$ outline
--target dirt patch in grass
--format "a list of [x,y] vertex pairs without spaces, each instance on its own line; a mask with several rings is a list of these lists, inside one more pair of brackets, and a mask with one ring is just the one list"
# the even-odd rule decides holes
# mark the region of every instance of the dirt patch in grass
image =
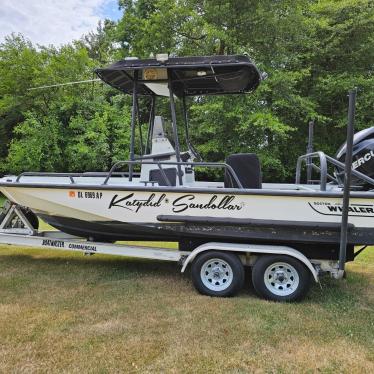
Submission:
[[349,373],[374,372],[374,253],[372,249],[358,257],[358,261],[348,266],[348,278],[342,281],[323,279],[321,288],[314,285],[306,300],[297,304],[278,304],[257,299],[249,285],[236,297],[228,299],[209,298],[197,294],[190,281],[189,274],[181,275],[176,264],[102,256],[85,257],[78,253],[45,251],[0,247],[0,372],[135,372],[234,372],[345,372]]

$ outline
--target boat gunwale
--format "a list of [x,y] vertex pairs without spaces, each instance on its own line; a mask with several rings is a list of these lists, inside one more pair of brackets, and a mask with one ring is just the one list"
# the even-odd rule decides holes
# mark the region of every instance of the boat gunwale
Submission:
[[[343,198],[343,191],[323,191],[291,190],[269,189],[245,189],[209,187],[205,188],[195,188],[190,186],[182,187],[156,186],[138,186],[106,184],[81,184],[75,183],[67,184],[29,183],[15,182],[0,182],[0,187],[23,188],[38,188],[63,189],[102,190],[125,191],[153,192],[190,193],[215,194],[251,195],[266,196],[283,196],[306,197],[324,197]],[[353,198],[374,199],[374,192],[367,192],[351,191],[351,197]]]

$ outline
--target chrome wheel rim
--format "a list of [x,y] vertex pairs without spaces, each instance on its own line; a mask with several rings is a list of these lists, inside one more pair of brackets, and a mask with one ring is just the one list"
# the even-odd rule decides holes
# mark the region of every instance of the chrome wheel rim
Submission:
[[277,262],[272,264],[265,270],[264,277],[264,282],[267,289],[272,293],[278,296],[287,296],[295,292],[299,285],[299,275],[296,269],[291,265],[287,263],[283,262]]
[[218,258],[214,258],[208,260],[202,265],[200,275],[203,284],[210,290],[216,292],[226,290],[231,284],[233,280],[233,272],[231,267],[228,262]]

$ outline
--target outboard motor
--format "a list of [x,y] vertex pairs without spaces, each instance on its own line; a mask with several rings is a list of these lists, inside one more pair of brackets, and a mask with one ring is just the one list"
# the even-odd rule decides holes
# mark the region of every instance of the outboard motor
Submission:
[[[358,171],[369,177],[374,179],[374,127],[370,127],[355,134],[353,140],[352,170]],[[356,186],[362,189],[373,189],[374,186],[358,178],[352,174],[351,179],[351,185]],[[335,157],[337,160],[343,163],[345,162],[346,148],[346,142],[339,149]],[[335,174],[340,184],[344,184],[344,173],[340,170],[336,169]]]

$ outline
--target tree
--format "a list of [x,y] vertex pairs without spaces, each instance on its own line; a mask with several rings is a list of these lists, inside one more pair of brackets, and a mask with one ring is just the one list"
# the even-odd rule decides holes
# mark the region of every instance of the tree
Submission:
[[317,49],[311,59],[312,63],[312,71],[309,95],[316,104],[316,109],[323,119],[320,124],[322,135],[329,139],[328,143],[321,139],[320,146],[332,152],[344,141],[347,107],[347,91],[355,86],[359,88],[356,121],[356,128],[361,129],[374,125],[374,109],[373,104],[374,94],[373,90],[374,84],[374,7],[372,1],[358,0],[328,1],[324,0],[310,7],[315,20],[314,37]]
[[23,122],[17,125],[14,132],[16,136],[11,142],[9,154],[7,160],[8,171],[18,173],[25,171],[48,171],[50,172],[62,169],[64,162],[60,143],[63,137],[61,133],[61,127],[56,117],[51,116],[41,119],[32,112],[28,112]]

